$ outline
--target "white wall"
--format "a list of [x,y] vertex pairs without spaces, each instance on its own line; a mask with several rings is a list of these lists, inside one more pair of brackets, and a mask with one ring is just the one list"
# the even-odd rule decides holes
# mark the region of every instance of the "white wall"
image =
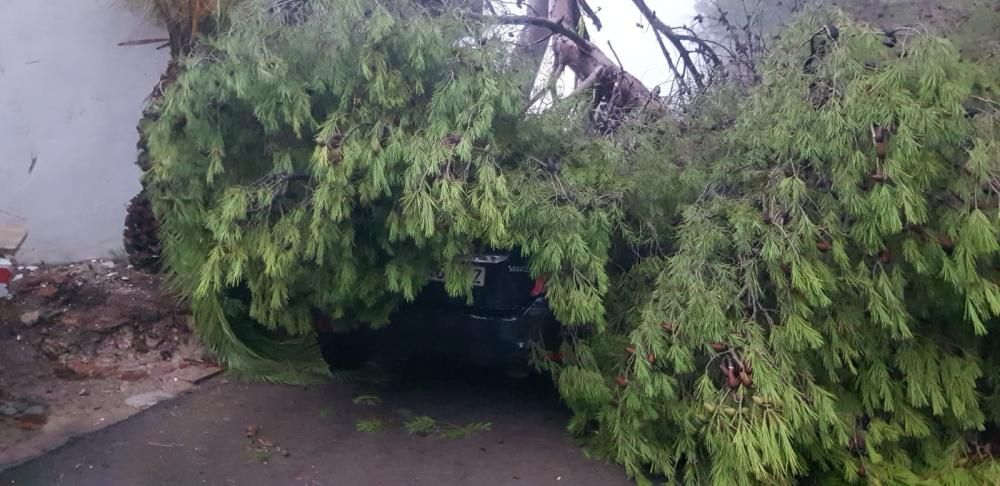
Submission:
[[[145,98],[159,78],[169,56],[166,49],[156,50],[156,44],[134,47],[118,47],[118,42],[166,36],[115,0],[0,0],[0,223],[19,217],[26,221],[30,233],[17,257],[20,262],[63,262],[109,256],[120,251],[125,206],[139,188],[139,171],[135,164],[136,127]],[[36,165],[29,174],[33,157]]]

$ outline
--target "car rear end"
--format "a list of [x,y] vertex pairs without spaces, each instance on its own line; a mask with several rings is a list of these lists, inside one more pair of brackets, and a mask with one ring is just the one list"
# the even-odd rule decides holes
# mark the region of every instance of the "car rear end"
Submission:
[[472,303],[464,297],[450,297],[445,290],[442,274],[434,275],[414,302],[402,306],[393,314],[387,327],[377,330],[366,329],[353,332],[344,342],[392,358],[420,355],[432,355],[456,361],[485,366],[516,366],[526,364],[533,344],[553,346],[558,340],[559,328],[544,298],[544,281],[531,278],[525,260],[516,252],[484,252],[470,259],[473,276]]

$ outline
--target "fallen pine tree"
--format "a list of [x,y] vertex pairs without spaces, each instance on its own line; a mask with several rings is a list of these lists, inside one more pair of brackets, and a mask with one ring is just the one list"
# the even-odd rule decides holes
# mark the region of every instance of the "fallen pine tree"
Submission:
[[[942,39],[912,33],[888,43],[885,34],[834,16],[832,24],[803,21],[788,30],[759,69],[761,83],[751,88],[718,86],[692,99],[682,115],[632,105],[611,134],[594,120],[586,90],[540,114],[526,114],[522,96],[525,73],[511,58],[506,32],[483,17],[439,15],[407,2],[314,1],[308,17],[291,25],[260,9],[236,12],[227,34],[206,41],[193,52],[146,127],[152,164],[147,181],[172,282],[191,302],[200,335],[236,371],[264,380],[298,383],[326,376],[310,320],[314,310],[364,325],[386,325],[395,306],[417,295],[431,271],[444,267],[449,293],[471,295],[464,259],[480,245],[521,250],[533,276],[547,275],[547,298],[566,332],[559,362],[539,360],[574,413],[570,426],[595,451],[620,463],[637,479],[651,473],[685,484],[840,482],[984,484],[999,475],[986,430],[1000,414],[995,328],[1000,301],[996,270],[1000,155],[997,105],[988,92],[989,78]],[[249,300],[232,298],[235,287],[249,292]]]

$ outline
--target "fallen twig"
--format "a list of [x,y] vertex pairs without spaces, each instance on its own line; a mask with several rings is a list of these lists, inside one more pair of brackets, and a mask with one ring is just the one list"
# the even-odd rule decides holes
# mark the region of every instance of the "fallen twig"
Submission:
[[152,44],[157,43],[162,43],[166,42],[169,43],[170,39],[166,38],[153,38],[149,39],[143,39],[128,41],[121,42],[116,45],[119,46],[136,46]]
[[172,448],[176,446],[183,446],[183,444],[172,444],[153,442],[147,442],[147,445],[152,446],[159,447]]

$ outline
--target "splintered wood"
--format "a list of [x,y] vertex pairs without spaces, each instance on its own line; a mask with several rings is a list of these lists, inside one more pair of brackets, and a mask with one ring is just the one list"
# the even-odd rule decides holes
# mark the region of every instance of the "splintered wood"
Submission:
[[0,223],[0,253],[12,253],[16,251],[27,236],[27,230],[22,224],[4,223]]

